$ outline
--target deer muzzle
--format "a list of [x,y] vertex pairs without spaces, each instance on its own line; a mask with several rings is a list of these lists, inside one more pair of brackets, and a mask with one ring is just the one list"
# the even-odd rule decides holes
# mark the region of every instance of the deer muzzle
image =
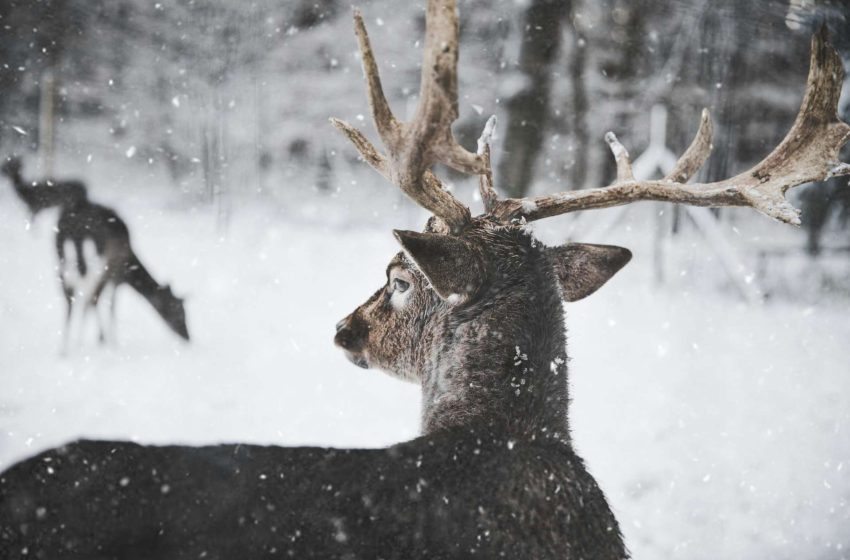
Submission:
[[363,351],[367,340],[368,330],[364,322],[355,315],[357,314],[352,314],[339,322],[336,326],[336,333],[334,339],[335,345],[344,350],[346,357],[357,366],[365,369],[369,368],[368,361]]

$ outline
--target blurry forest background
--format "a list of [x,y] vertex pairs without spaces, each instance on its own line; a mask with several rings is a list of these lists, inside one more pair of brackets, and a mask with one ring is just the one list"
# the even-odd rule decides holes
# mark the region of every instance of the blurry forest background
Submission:
[[[361,120],[366,113],[358,57],[350,38],[349,5],[337,0],[312,0],[229,2],[224,0],[141,2],[129,0],[6,0],[0,9],[0,152],[32,154],[39,175],[85,175],[106,160],[114,176],[148,177],[149,181],[122,180],[123,190],[167,186],[184,203],[213,205],[220,232],[241,202],[259,197],[290,217],[327,220],[340,207],[346,221],[370,220],[405,202],[396,196],[369,197],[376,181],[339,136],[327,131],[328,116]],[[732,175],[758,161],[781,139],[795,116],[806,74],[809,35],[825,23],[844,58],[850,57],[850,24],[843,0],[676,0],[598,0],[469,0],[462,3],[461,118],[455,130],[462,142],[472,145],[485,118],[493,112],[501,119],[495,156],[498,186],[511,195],[600,186],[613,178],[614,165],[601,136],[613,129],[635,157],[649,142],[651,107],[666,107],[666,144],[679,154],[695,132],[701,107],[711,107],[716,128],[714,153],[697,180],[714,180]],[[416,105],[419,39],[425,22],[422,8],[410,2],[402,8],[366,3],[379,51],[389,96],[401,113]],[[839,180],[795,193],[804,209],[807,252],[850,255],[846,233],[822,243],[823,230],[847,232],[850,196]],[[674,208],[656,222],[656,278],[664,277],[661,242],[683,226],[682,211]],[[773,261],[786,258],[795,242],[758,244],[752,267],[763,277]],[[850,291],[836,273],[803,288]],[[345,211],[363,195],[377,203],[371,214],[358,216]],[[781,279],[760,277],[758,290],[779,292],[790,287]],[[723,255],[726,268],[743,266],[737,256]]]
[[[362,119],[365,111],[358,56],[350,39],[349,5],[337,0],[259,0],[235,3],[224,0],[141,2],[130,0],[6,0],[0,10],[0,152],[33,154],[41,175],[83,173],[92,159],[122,160],[122,169],[148,175],[193,201],[214,204],[223,222],[245,197],[267,197],[288,214],[301,212],[297,201],[319,195],[335,198],[362,172],[353,151],[325,128],[327,116]],[[754,164],[782,138],[796,114],[808,64],[808,41],[814,28],[826,24],[839,51],[850,59],[850,23],[842,0],[674,1],[649,0],[469,0],[462,2],[461,120],[455,125],[459,139],[472,146],[485,118],[494,112],[500,119],[496,156],[497,184],[512,195],[604,185],[615,170],[601,136],[610,129],[638,156],[648,143],[650,108],[659,104],[667,106],[666,143],[678,154],[692,138],[701,107],[711,107],[716,127],[715,152],[697,180],[717,180]],[[414,3],[391,7],[364,1],[380,54],[389,96],[397,107],[415,107],[423,9]],[[810,254],[821,253],[823,227],[846,229],[850,200],[837,181],[801,192]],[[844,242],[826,250],[850,249]],[[678,210],[670,227],[678,227]]]
[[[0,5],[0,157],[21,154],[26,178],[82,178],[94,200],[114,207],[128,221],[136,249],[158,278],[171,279],[188,300],[192,346],[179,346],[140,302],[119,300],[119,348],[104,351],[91,344],[75,357],[57,358],[62,311],[52,247],[52,215],[31,220],[9,186],[0,183],[0,465],[73,437],[130,437],[157,442],[243,440],[290,444],[381,445],[416,435],[417,389],[347,365],[331,346],[332,326],[376,288],[394,250],[390,228],[420,229],[426,215],[369,168],[326,120],[333,115],[372,130],[348,3],[337,0],[1,0]],[[609,287],[569,310],[576,440],[611,499],[636,558],[847,558],[850,545],[850,396],[850,190],[846,177],[792,191],[791,198],[803,211],[802,230],[775,224],[750,210],[697,211],[650,203],[553,219],[534,227],[543,240],[615,243],[632,248],[637,258]],[[822,24],[850,68],[850,6],[842,0],[461,0],[460,118],[454,133],[470,149],[490,113],[499,117],[494,148],[496,187],[511,196],[601,186],[612,180],[616,169],[602,135],[612,129],[635,158],[661,139],[677,155],[686,148],[697,128],[702,107],[710,108],[715,125],[714,150],[697,181],[726,178],[755,164],[778,144],[794,120],[805,87],[811,34]],[[358,1],[364,13],[389,99],[400,118],[416,107],[425,2]],[[474,179],[440,170],[457,195],[478,210]],[[850,122],[850,95],[843,96],[839,112]],[[660,173],[648,155],[641,168],[649,176]]]

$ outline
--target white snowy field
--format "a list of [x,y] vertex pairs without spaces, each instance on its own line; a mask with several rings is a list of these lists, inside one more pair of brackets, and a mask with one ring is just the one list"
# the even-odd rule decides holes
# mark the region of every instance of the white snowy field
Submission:
[[[238,206],[225,236],[217,233],[213,211],[166,204],[163,197],[107,198],[129,224],[137,253],[158,280],[172,282],[175,292],[186,295],[191,344],[182,344],[136,294],[125,287],[118,297],[118,347],[99,348],[93,340],[67,358],[58,355],[64,303],[56,280],[52,230],[55,215],[43,215],[28,229],[25,211],[2,183],[0,201],[0,468],[44,448],[76,438],[126,438],[149,443],[259,442],[288,445],[381,446],[416,436],[418,427],[419,388],[350,365],[332,345],[334,325],[382,283],[385,264],[396,250],[390,227],[417,227],[408,211],[396,222],[385,217],[372,227],[321,226],[292,221],[263,204]],[[850,556],[850,302],[839,299],[816,305],[785,301],[753,306],[711,290],[651,286],[651,260],[635,232],[635,260],[607,286],[587,300],[568,306],[574,431],[577,447],[612,503],[635,559],[795,558],[834,559]]]

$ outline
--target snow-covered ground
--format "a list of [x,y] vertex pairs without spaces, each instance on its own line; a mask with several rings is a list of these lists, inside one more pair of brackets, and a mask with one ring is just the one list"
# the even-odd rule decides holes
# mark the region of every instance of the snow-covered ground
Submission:
[[[334,324],[382,284],[385,264],[396,249],[390,227],[417,227],[417,212],[402,212],[396,221],[385,216],[369,227],[294,220],[257,201],[237,206],[225,235],[215,228],[214,210],[177,205],[161,192],[133,196],[95,195],[115,206],[129,224],[137,252],[158,280],[172,282],[175,292],[186,295],[191,344],[181,344],[137,295],[125,287],[118,300],[119,346],[103,349],[92,342],[65,359],[58,355],[63,304],[54,270],[53,215],[43,215],[28,228],[24,211],[4,183],[0,195],[0,468],[50,445],[80,437],[127,438],[150,443],[243,441],[293,445],[382,446],[417,435],[419,388],[350,365],[332,345]],[[637,249],[635,261],[597,295],[568,307],[573,405],[572,416],[576,445],[612,502],[635,558],[850,558],[850,304],[842,299],[815,305],[782,301],[754,307],[696,283],[652,288],[651,258],[641,249],[643,236],[633,230],[618,241]],[[695,247],[693,259],[708,260],[706,249]]]

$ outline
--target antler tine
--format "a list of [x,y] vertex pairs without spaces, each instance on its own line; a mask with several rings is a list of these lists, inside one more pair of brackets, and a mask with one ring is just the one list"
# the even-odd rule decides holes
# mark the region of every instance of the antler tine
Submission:
[[499,197],[493,185],[492,169],[490,159],[490,145],[495,128],[496,122],[496,116],[492,115],[488,120],[483,131],[477,142],[477,155],[482,158],[486,168],[485,172],[479,175],[479,192],[485,208],[485,212],[491,212],[499,201]]
[[457,67],[459,51],[459,25],[455,0],[428,0],[426,16],[426,35],[421,74],[420,99],[414,119],[410,124],[412,136],[432,147],[432,154],[435,159],[461,172],[469,174],[483,174],[486,170],[482,158],[477,154],[471,153],[458,144],[451,131],[451,125],[458,117],[457,86]]
[[691,144],[685,152],[677,161],[672,171],[665,176],[665,180],[676,182],[685,183],[699,170],[707,159],[711,152],[713,147],[712,143],[713,129],[708,108],[704,108],[701,114],[701,118],[699,127],[694,139]]
[[[366,162],[388,180],[392,181],[391,169],[388,161],[361,132],[346,122],[335,118],[330,118],[331,123],[339,130],[344,133],[356,147]],[[426,170],[422,177],[423,184],[427,187],[424,192],[418,193],[414,199],[426,208],[442,208],[445,202],[440,195],[449,197],[457,202],[449,193],[444,190],[440,181],[430,170]],[[447,225],[452,225],[447,220]],[[440,216],[436,211],[435,215]]]
[[838,175],[850,175],[850,165],[839,162],[838,151],[850,138],[850,127],[837,117],[837,106],[844,77],[843,65],[837,53],[828,43],[824,26],[813,38],[810,70],[802,105],[793,126],[783,140],[769,155],[753,168],[732,178],[710,183],[685,183],[701,167],[711,150],[711,124],[707,111],[703,111],[700,127],[692,144],[678,161],[673,171],[661,181],[622,180],[628,175],[628,157],[615,138],[607,138],[618,162],[618,180],[611,186],[525,199],[507,199],[498,202],[490,214],[505,222],[524,220],[530,221],[581,210],[608,207],[646,200],[675,202],[699,206],[749,206],[770,217],[782,222],[799,225],[799,211],[783,198],[789,188]]
[[838,118],[837,109],[845,74],[840,57],[828,42],[828,33],[825,25],[813,36],[810,69],[803,101],[792,128],[779,145],[760,163],[752,170],[729,180],[756,184],[742,192],[749,205],[766,214],[779,220],[798,225],[800,212],[785,200],[784,196],[788,189],[803,183],[822,180],[832,176],[850,174],[850,166],[839,162],[839,150],[850,138],[850,127]]
[[362,58],[372,116],[388,155],[381,155],[361,133],[343,121],[332,120],[335,126],[347,135],[366,161],[418,203],[443,220],[453,232],[459,232],[471,219],[470,210],[444,189],[442,184],[429,170],[432,164],[441,162],[465,173],[480,174],[488,170],[483,155],[470,153],[456,142],[451,132],[451,125],[457,117],[457,88],[458,24],[455,0],[429,0],[426,17],[426,34],[419,104],[412,122],[402,123],[395,118],[384,95],[375,59],[362,17],[357,10],[354,14],[355,27]]
[[347,137],[355,146],[365,161],[383,176],[389,180],[391,180],[389,165],[386,157],[378,151],[370,141],[358,130],[346,122],[336,118],[330,118],[330,122]]
[[619,141],[614,133],[609,131],[605,135],[605,140],[609,147],[615,159],[617,170],[617,177],[614,184],[633,182],[635,179],[632,170],[630,157],[627,150]]
[[400,139],[400,128],[399,123],[393,114],[384,94],[377,65],[365,25],[359,9],[354,9],[353,15],[356,34],[361,55],[364,74],[367,84],[367,95],[374,123],[384,145],[388,147],[395,146]]

